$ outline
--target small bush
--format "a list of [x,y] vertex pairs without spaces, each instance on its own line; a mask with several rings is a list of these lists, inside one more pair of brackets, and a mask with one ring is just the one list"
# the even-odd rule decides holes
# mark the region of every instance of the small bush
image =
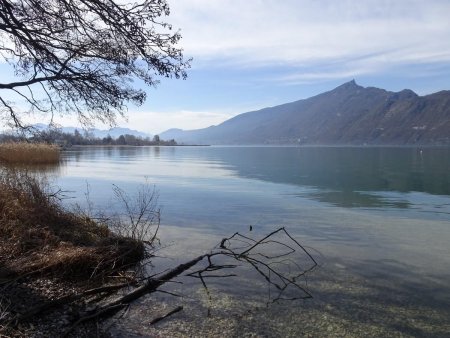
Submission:
[[52,164],[60,162],[60,150],[58,146],[40,143],[14,142],[0,143],[0,162],[11,164]]
[[158,207],[158,193],[153,186],[149,185],[146,180],[146,183],[139,186],[135,195],[131,196],[118,186],[113,185],[113,191],[116,199],[125,211],[124,215],[116,214],[108,224],[115,232],[123,236],[131,238],[139,241],[143,241],[149,244],[153,244],[156,239],[160,224],[160,210]]

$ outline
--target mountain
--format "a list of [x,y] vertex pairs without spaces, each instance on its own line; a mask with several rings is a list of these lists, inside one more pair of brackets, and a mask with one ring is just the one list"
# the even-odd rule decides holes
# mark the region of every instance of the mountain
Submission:
[[424,96],[419,96],[411,90],[406,89],[399,92],[392,92],[372,87],[361,87],[353,80],[332,90],[310,98],[246,113],[241,114],[218,125],[202,129],[184,131],[177,129],[171,129],[159,135],[164,139],[175,139],[179,142],[202,144],[300,144],[347,145],[376,144],[395,145],[418,144],[450,144],[450,91],[443,91]]
[[[112,129],[106,130],[91,128],[86,131],[91,134],[97,138],[103,138],[109,135],[115,139],[122,135],[126,135],[126,134],[144,138],[151,137],[151,135],[143,132],[127,128],[113,127]],[[73,134],[77,129],[82,135],[86,132],[82,128],[68,127],[62,127],[58,129],[62,132]],[[48,129],[48,125],[40,123],[32,126],[42,131]]]
[[93,133],[95,137],[99,138],[103,138],[109,135],[113,138],[117,138],[121,135],[126,135],[126,134],[144,138],[149,137],[151,137],[151,135],[137,130],[126,128],[116,127],[112,128],[108,130],[90,129],[88,131]]

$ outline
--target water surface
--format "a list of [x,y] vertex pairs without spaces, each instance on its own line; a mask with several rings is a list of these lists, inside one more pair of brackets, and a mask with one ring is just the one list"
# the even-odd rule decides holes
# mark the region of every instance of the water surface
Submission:
[[[136,306],[127,323],[127,335],[134,331],[137,336],[156,335],[199,335],[200,330],[207,330],[211,336],[219,335],[218,328],[230,336],[240,336],[242,332],[260,336],[294,336],[299,335],[328,336],[398,336],[444,336],[449,329],[450,299],[450,148],[373,147],[85,147],[72,149],[64,153],[65,163],[56,179],[57,183],[74,198],[71,202],[83,203],[88,183],[92,202],[99,208],[111,208],[112,185],[116,184],[131,193],[146,180],[157,187],[162,214],[161,238],[163,245],[171,245],[161,254],[169,259],[161,263],[169,265],[200,254],[212,247],[222,238],[237,231],[248,234],[250,225],[253,229],[252,235],[259,236],[283,225],[318,257],[323,267],[311,275],[308,286],[316,297],[303,303],[278,304],[267,307],[261,301],[260,282],[249,279],[217,282],[216,302],[204,301],[204,294],[195,282],[185,281],[182,291],[184,307],[193,309],[153,329],[146,325],[143,312],[151,303]],[[169,308],[180,300],[161,296],[159,300]],[[213,308],[212,317],[204,317],[208,307]],[[251,293],[244,285],[255,285]]]

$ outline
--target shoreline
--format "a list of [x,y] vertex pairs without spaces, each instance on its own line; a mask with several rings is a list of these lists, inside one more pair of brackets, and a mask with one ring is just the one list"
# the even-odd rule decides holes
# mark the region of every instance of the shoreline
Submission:
[[88,331],[97,327],[90,322],[77,328],[76,321],[87,313],[89,308],[88,301],[93,297],[104,298],[113,294],[109,291],[117,291],[134,283],[139,273],[139,264],[149,257],[149,245],[138,237],[131,237],[113,232],[107,224],[94,219],[80,210],[69,211],[61,206],[58,192],[50,192],[48,187],[44,182],[25,171],[2,169],[0,173],[0,260],[0,334],[13,337],[62,335],[74,324],[74,337],[83,336],[81,332]]

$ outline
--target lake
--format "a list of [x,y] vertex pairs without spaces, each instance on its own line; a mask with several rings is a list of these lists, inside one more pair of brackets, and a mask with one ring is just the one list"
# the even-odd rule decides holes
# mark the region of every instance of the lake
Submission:
[[[267,304],[267,293],[263,282],[244,272],[241,278],[222,279],[211,282],[211,301],[198,281],[192,278],[182,278],[183,284],[168,286],[166,290],[179,293],[181,298],[165,294],[153,295],[133,306],[126,319],[114,325],[117,336],[217,336],[226,337],[347,336],[379,336],[449,337],[450,326],[450,147],[189,147],[75,147],[63,153],[64,163],[59,170],[52,173],[55,182],[72,198],[64,202],[86,205],[85,195],[88,187],[90,199],[95,208],[107,210],[118,207],[112,199],[113,183],[131,194],[147,180],[158,192],[162,217],[159,235],[162,247],[154,261],[157,271],[208,251],[223,238],[237,232],[258,238],[283,225],[320,262],[320,268],[308,274],[307,285],[314,299]],[[162,314],[181,304],[185,310],[153,327],[149,323],[158,311]]]

